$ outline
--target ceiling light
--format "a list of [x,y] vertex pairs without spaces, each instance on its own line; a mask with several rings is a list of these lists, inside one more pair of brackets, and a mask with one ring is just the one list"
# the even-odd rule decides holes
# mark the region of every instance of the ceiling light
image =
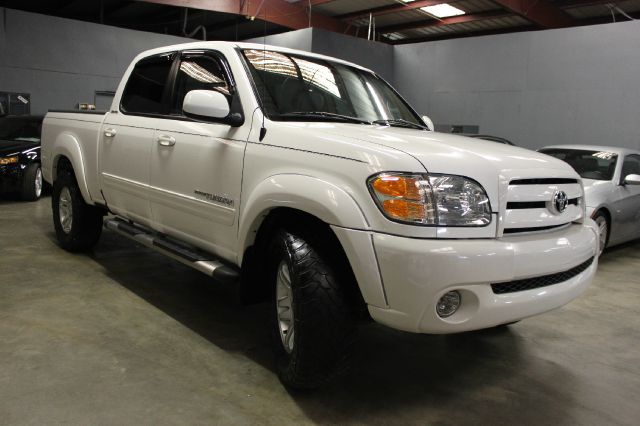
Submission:
[[462,15],[466,13],[466,12],[450,5],[451,4],[443,3],[442,4],[432,5],[434,6],[421,7],[420,9],[438,18],[442,18]]

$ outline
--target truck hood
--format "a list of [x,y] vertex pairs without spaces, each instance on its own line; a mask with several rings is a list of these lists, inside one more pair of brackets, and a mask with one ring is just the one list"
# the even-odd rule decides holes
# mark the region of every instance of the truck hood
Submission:
[[[493,205],[503,204],[509,182],[514,179],[539,178],[571,178],[580,179],[579,175],[566,163],[553,157],[527,149],[457,135],[385,126],[368,126],[346,124],[313,129],[335,137],[348,138],[359,141],[358,145],[373,144],[401,151],[417,159],[430,174],[451,174],[469,177],[479,182],[486,190]],[[419,170],[401,170],[408,172],[422,172]]]
[[[384,126],[374,127],[357,126],[358,131],[349,131],[341,126],[336,126],[317,130],[336,136],[340,136],[385,146],[407,153],[420,161],[429,172],[467,175],[471,176],[480,169],[489,169],[494,175],[503,173],[520,177],[565,177],[580,178],[573,169],[564,162],[553,157],[530,150],[478,139],[465,137],[457,135]],[[551,175],[545,174],[540,170],[551,171]],[[356,129],[350,126],[348,130]]]

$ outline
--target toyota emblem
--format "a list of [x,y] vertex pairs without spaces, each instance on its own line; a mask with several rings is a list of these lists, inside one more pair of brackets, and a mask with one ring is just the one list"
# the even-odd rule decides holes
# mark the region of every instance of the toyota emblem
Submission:
[[563,191],[557,191],[554,193],[553,200],[553,206],[556,212],[558,213],[562,213],[566,208],[568,204],[568,198],[567,194]]

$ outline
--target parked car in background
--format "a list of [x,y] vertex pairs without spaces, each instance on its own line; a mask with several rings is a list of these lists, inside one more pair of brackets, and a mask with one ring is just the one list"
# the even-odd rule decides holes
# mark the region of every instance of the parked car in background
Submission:
[[595,220],[598,225],[600,234],[600,249],[622,243],[640,237],[640,152],[616,147],[581,145],[559,145],[542,148],[538,151],[563,160],[573,167],[583,180],[587,214]]
[[459,135],[474,138],[481,139],[490,141],[500,143],[507,145],[516,146],[515,144],[508,140],[507,139],[495,136],[480,134],[473,134],[465,133]]
[[39,199],[42,193],[43,183],[40,155],[40,145],[43,116],[6,116],[0,118],[0,191],[18,193],[24,201],[34,201]]

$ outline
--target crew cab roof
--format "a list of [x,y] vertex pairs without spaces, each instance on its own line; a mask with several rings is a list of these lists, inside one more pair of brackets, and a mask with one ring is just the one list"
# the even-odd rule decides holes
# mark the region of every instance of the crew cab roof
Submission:
[[314,53],[301,50],[293,49],[271,45],[256,43],[235,42],[215,41],[205,41],[201,42],[186,43],[166,46],[145,51],[136,56],[134,62],[138,61],[142,58],[166,52],[195,49],[208,49],[223,50],[231,48],[265,50],[277,52],[301,55],[313,58],[336,62],[363,70],[373,72],[373,71],[360,65],[329,56]]

